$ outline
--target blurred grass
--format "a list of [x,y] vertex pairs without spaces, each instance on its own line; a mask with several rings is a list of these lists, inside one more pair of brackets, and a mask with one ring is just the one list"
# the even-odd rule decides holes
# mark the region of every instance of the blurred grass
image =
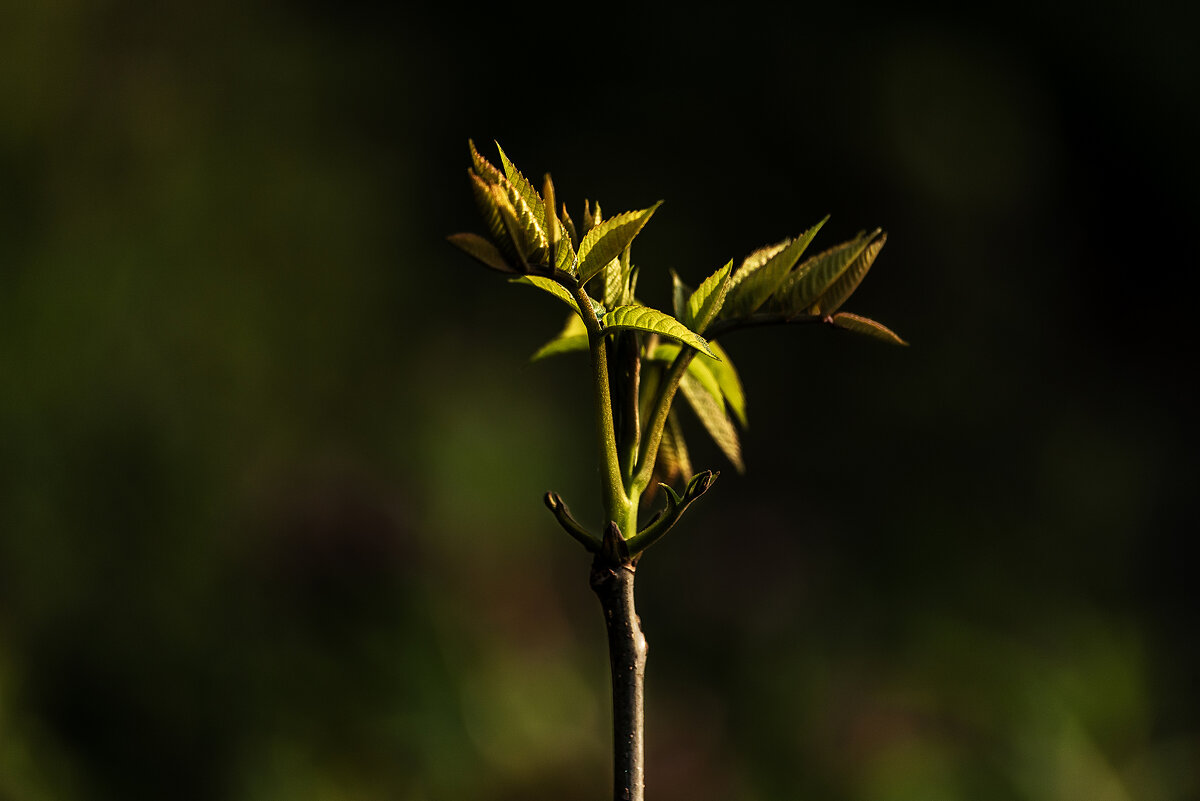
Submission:
[[[901,353],[819,331],[753,331],[728,343],[749,391],[748,477],[726,472],[695,518],[645,559],[639,602],[652,648],[649,682],[650,792],[663,799],[1184,799],[1200,797],[1195,591],[1186,559],[1196,449],[1184,267],[1195,208],[1196,59],[1183,18],[1049,9],[1038,27],[985,6],[952,15],[878,8],[809,10],[804,20],[748,9],[680,18],[649,8],[635,22],[606,19],[558,57],[551,94],[583,103],[583,121],[552,122],[544,103],[496,90],[495,45],[502,28],[533,53],[546,46],[528,9],[511,25],[368,6],[233,4],[143,6],[68,1],[5,5],[0,17],[0,471],[0,799],[479,799],[603,797],[607,780],[607,680],[602,628],[585,582],[587,560],[552,524],[537,498],[558,490],[587,521],[599,513],[586,381],[579,362],[525,363],[561,322],[559,309],[475,269],[443,244],[445,233],[478,227],[463,179],[466,137],[499,138],[529,175],[550,169],[573,209],[588,195],[612,211],[668,200],[638,244],[646,299],[665,301],[670,267],[692,282],[731,258],[832,214],[826,243],[880,223],[890,243],[852,308],[890,323],[914,345]],[[719,454],[695,445],[697,466],[721,466]]]

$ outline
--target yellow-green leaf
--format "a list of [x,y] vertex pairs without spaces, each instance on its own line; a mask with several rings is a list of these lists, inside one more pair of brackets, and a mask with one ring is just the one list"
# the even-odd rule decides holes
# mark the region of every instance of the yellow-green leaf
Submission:
[[530,209],[535,220],[543,231],[547,230],[546,215],[543,200],[537,191],[516,166],[509,159],[497,141],[496,146],[501,158],[505,173],[508,180],[515,188]]
[[679,388],[716,444],[739,472],[744,472],[739,438],[731,420],[726,413],[723,404],[718,403],[690,374],[684,374]]
[[579,263],[579,280],[586,283],[627,247],[644,226],[662,201],[647,209],[620,214],[595,226],[583,238],[578,251]]
[[[723,404],[724,400],[721,385],[708,365],[719,363],[701,354],[697,354],[688,364],[687,371],[717,402]],[[650,359],[657,362],[669,364],[677,357],[681,349],[679,345],[668,343],[659,343],[649,355]]]
[[738,283],[735,289],[731,289],[726,317],[744,317],[753,314],[773,295],[783,282],[817,233],[827,220],[828,216],[794,239],[786,241],[786,245],[768,257],[760,266],[756,267]]
[[813,313],[827,315],[836,312],[855,291],[871,267],[886,241],[887,235],[883,233],[869,244],[831,286],[825,291],[814,305]]
[[517,254],[500,211],[497,199],[489,185],[474,171],[468,170],[474,197],[480,213],[484,220],[487,231],[493,242],[497,244],[505,254],[519,261]]
[[510,279],[510,282],[534,286],[552,295],[570,307],[578,316],[580,312],[577,302],[568,290],[550,278],[537,275],[525,275]]
[[712,320],[716,318],[726,298],[730,282],[733,263],[732,260],[705,279],[687,301],[685,315],[682,319],[687,326],[701,335]]
[[780,310],[788,314],[804,314],[831,286],[865,249],[867,245],[880,231],[876,230],[869,235],[860,235],[854,239],[836,246],[807,260],[789,274],[775,295]]
[[850,313],[840,312],[832,316],[831,321],[834,326],[840,328],[864,335],[872,337],[891,344],[907,346],[907,342],[885,326],[871,319]]
[[716,379],[726,402],[733,414],[743,427],[747,427],[746,404],[744,391],[738,374],[732,361],[716,341],[710,341],[709,345],[718,358],[712,359],[701,354],[694,359],[708,368]]
[[634,305],[617,307],[603,316],[603,327],[607,333],[625,330],[636,330],[654,333],[676,340],[696,349],[702,353],[713,356],[707,342],[673,317],[646,306]]

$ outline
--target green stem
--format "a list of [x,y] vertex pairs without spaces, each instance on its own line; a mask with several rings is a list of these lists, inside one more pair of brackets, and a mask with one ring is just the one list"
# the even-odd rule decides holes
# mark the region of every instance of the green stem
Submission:
[[574,298],[579,306],[589,337],[598,435],[603,465],[602,469],[603,493],[606,513],[611,521],[617,522],[625,536],[632,536],[635,532],[631,528],[627,530],[628,508],[629,504],[622,479],[614,423],[610,385],[606,337],[599,321],[596,317],[591,301],[582,285],[572,287]]
[[661,381],[654,409],[648,422],[642,442],[637,465],[629,490],[630,497],[639,497],[649,484],[653,473],[653,469],[671,405],[681,380],[687,368],[698,351],[684,346],[673,361]]

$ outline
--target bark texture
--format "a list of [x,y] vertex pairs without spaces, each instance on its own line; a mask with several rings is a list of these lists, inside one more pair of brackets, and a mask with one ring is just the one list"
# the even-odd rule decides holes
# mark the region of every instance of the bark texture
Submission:
[[636,566],[632,561],[614,561],[601,553],[596,556],[591,573],[591,585],[600,600],[606,622],[612,679],[614,750],[614,801],[644,801],[644,681],[647,652],[647,646],[634,605],[634,582]]

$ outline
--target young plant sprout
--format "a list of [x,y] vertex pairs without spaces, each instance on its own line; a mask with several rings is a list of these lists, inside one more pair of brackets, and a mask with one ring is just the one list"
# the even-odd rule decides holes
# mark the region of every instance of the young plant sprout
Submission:
[[[593,556],[589,583],[601,601],[607,628],[613,688],[614,800],[641,801],[644,797],[643,696],[646,644],[634,606],[634,577],[641,555],[675,526],[687,509],[713,486],[719,473],[707,469],[694,474],[673,401],[681,394],[735,470],[744,470],[736,425],[746,425],[745,398],[737,371],[717,340],[741,328],[781,324],[825,324],[898,345],[907,344],[883,324],[840,310],[861,283],[887,240],[878,228],[804,259],[806,251],[828,217],[795,236],[757,250],[737,264],[729,260],[692,290],[673,274],[673,307],[669,313],[646,306],[636,297],[639,269],[631,257],[631,244],[661,204],[604,218],[599,203],[585,201],[578,225],[558,202],[550,175],[545,175],[540,193],[497,145],[502,169],[492,165],[469,141],[471,186],[487,234],[455,233],[448,240],[484,265],[549,294],[570,309],[564,329],[535,353],[534,360],[573,351],[589,352],[605,520],[597,530],[578,523],[560,496],[549,491],[544,501],[563,529]],[[662,489],[662,507],[639,528],[639,510],[654,486]]]

